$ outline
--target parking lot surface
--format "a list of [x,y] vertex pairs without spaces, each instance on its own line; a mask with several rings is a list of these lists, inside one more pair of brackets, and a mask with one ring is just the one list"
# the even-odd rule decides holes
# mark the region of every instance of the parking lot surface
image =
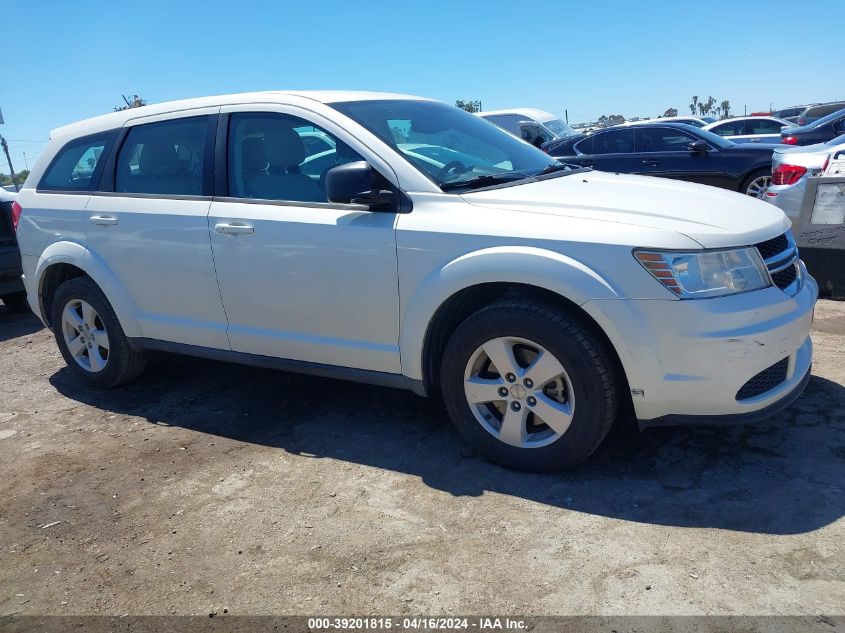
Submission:
[[185,358],[164,357],[133,384],[104,393],[86,389],[67,371],[50,333],[33,317],[0,311],[0,614],[305,614],[505,613],[538,614],[838,614],[845,612],[845,303],[821,301],[816,310],[814,375],[803,397],[768,424],[723,428],[664,428],[639,433],[634,424],[618,425],[596,454],[576,471],[555,475],[513,473],[480,460],[464,447],[439,404],[405,392]]

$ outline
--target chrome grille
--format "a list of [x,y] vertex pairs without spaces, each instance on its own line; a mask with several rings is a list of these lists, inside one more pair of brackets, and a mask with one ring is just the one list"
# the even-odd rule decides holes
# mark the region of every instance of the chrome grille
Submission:
[[755,245],[763,260],[771,276],[773,284],[791,295],[796,294],[800,287],[798,250],[791,232],[791,230],[781,235]]

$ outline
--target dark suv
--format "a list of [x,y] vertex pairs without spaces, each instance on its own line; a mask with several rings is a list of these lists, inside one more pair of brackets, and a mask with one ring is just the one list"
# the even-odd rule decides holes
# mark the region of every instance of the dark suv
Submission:
[[25,312],[29,309],[22,279],[21,258],[17,243],[12,217],[12,205],[16,195],[0,188],[0,298],[11,311],[18,312]]

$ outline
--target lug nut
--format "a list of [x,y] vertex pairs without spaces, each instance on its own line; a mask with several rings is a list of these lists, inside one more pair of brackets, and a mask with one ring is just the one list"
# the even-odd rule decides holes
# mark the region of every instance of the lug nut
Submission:
[[530,378],[526,378],[524,381],[524,383],[525,387],[530,388],[534,387],[533,386],[533,382]]
[[513,402],[511,406],[514,411],[519,411],[521,408],[521,406],[519,402]]
[[516,376],[512,373],[507,373],[505,377],[508,382],[515,382],[516,378]]
[[504,387],[500,387],[498,390],[498,394],[503,397],[506,397],[508,394],[508,390]]
[[531,396],[527,398],[527,402],[529,406],[534,406],[536,403],[536,399],[532,396]]

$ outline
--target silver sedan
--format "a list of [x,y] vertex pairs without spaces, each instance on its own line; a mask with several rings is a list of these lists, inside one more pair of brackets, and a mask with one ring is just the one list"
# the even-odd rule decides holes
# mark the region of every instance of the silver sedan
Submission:
[[845,150],[845,134],[824,143],[806,146],[783,146],[774,150],[772,162],[772,181],[763,198],[781,209],[795,222],[799,216],[808,178],[821,174],[833,154]]

